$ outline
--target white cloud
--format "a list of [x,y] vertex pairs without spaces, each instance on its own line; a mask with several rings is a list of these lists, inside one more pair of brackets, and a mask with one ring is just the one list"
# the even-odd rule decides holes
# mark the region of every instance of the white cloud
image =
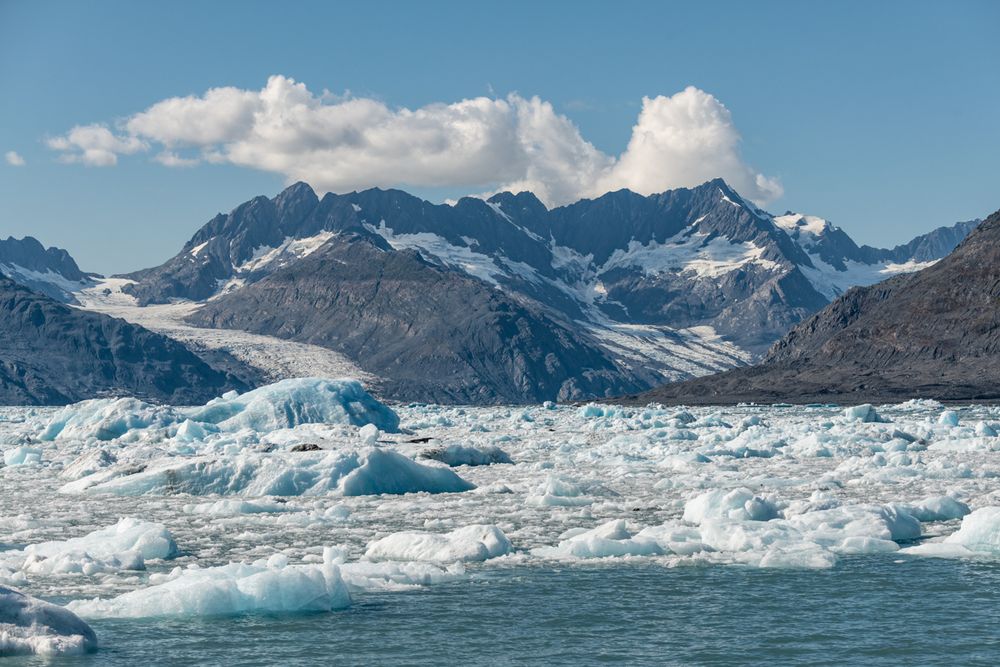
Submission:
[[8,165],[14,166],[16,167],[25,166],[26,162],[22,156],[15,151],[12,150],[5,153],[5,159]]
[[642,108],[627,148],[615,165],[598,182],[598,191],[606,191],[625,187],[645,195],[663,190],[663,183],[685,184],[699,183],[721,176],[738,191],[753,199],[769,201],[782,195],[780,182],[756,172],[743,162],[739,149],[740,137],[725,106],[713,96],[695,87],[690,87],[670,97],[643,98]]
[[79,162],[89,166],[111,166],[117,164],[117,156],[121,154],[132,154],[147,148],[146,143],[137,137],[125,134],[117,135],[103,125],[93,124],[84,126],[75,126],[66,135],[48,139],[46,144],[51,148],[62,152],[60,160],[68,163]]
[[646,98],[626,151],[617,157],[605,154],[584,139],[571,120],[537,97],[525,98],[515,94],[499,99],[482,97],[409,109],[394,109],[375,99],[312,93],[305,85],[283,76],[271,76],[263,90],[251,91],[229,87],[212,89],[201,95],[166,99],[124,120],[116,133],[101,125],[75,126],[67,135],[48,140],[49,147],[62,152],[62,160],[101,166],[115,165],[118,155],[159,148],[155,160],[169,167],[190,166],[198,161],[232,164],[279,173],[290,181],[304,180],[320,191],[345,191],[375,186],[460,188],[476,191],[505,189],[532,190],[549,204],[562,204],[624,186],[644,194],[697,184],[721,175],[748,198],[764,203],[781,195],[780,183],[750,168],[740,156],[740,138],[728,111],[714,96],[692,87],[670,97]]

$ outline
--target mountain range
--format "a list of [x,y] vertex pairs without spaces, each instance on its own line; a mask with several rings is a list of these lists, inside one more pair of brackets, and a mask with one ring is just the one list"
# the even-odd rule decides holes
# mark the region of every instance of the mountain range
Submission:
[[[381,395],[400,400],[470,403],[529,402],[615,396],[752,363],[788,330],[852,288],[927,267],[953,249],[979,221],[943,227],[889,250],[856,245],[845,232],[823,219],[789,212],[777,216],[760,210],[720,180],[645,197],[625,190],[550,210],[528,192],[436,205],[400,191],[375,189],[319,198],[307,184],[295,183],[274,198],[257,197],[203,225],[175,256],[162,265],[120,277],[121,288],[140,310],[180,301],[191,302],[188,324],[243,331],[321,346],[338,352],[372,376]],[[54,259],[59,251],[49,250],[53,261],[31,267],[10,259],[8,275],[25,283],[41,274],[78,284],[97,279]],[[63,301],[73,302],[74,289],[65,289]]]
[[1000,347],[1000,210],[976,228],[951,254],[932,266],[915,273],[900,275],[872,286],[854,288],[786,334],[756,366],[660,387],[647,393],[625,398],[627,402],[644,404],[648,402],[718,404],[744,402],[886,402],[916,398],[944,400],[984,400],[1000,398],[1000,372],[996,363]]

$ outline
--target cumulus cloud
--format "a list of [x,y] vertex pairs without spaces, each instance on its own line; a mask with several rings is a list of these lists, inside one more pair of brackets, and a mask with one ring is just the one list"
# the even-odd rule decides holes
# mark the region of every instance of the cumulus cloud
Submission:
[[12,150],[5,153],[5,160],[8,165],[18,167],[25,166],[26,162],[22,156],[15,151]]
[[114,133],[104,125],[92,124],[73,127],[66,135],[48,139],[46,143],[51,148],[61,152],[60,160],[69,163],[78,162],[90,166],[111,166],[116,164],[118,155],[135,153],[148,148],[147,144],[136,136]]
[[227,163],[283,174],[289,181],[306,180],[317,190],[339,192],[376,186],[465,188],[470,191],[531,190],[552,206],[626,187],[644,194],[697,184],[721,175],[747,197],[762,203],[781,195],[781,184],[746,165],[740,153],[740,138],[728,110],[713,96],[692,86],[670,97],[646,98],[627,149],[618,157],[605,154],[583,138],[575,124],[546,101],[512,94],[504,98],[477,97],[448,104],[432,104],[416,109],[394,109],[375,99],[312,93],[303,83],[273,75],[262,90],[252,91],[229,87],[211,89],[202,95],[166,99],[122,121],[114,132],[105,125],[79,126],[47,142],[66,161],[98,166],[115,165],[117,156],[156,149],[155,160],[169,167],[190,166],[199,162]]

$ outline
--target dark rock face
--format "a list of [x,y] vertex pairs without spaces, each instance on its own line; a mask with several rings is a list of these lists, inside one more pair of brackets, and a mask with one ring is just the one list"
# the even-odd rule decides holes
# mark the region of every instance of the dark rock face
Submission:
[[662,387],[628,399],[634,402],[706,403],[835,401],[840,402],[889,401],[920,397],[948,400],[1000,399],[1000,211],[981,224],[946,258],[924,270],[895,277],[872,286],[853,289],[778,340],[760,365]]
[[383,378],[379,393],[392,398],[475,403],[518,402],[610,395],[645,384],[624,374],[598,345],[528,303],[519,303],[499,290],[459,272],[432,265],[414,251],[393,251],[379,236],[369,233],[345,233],[328,242],[322,249],[245,288],[209,302],[192,316],[192,323],[215,327],[236,328],[320,345],[342,352],[366,370]]
[[181,404],[202,403],[231,389],[247,389],[244,384],[232,376],[214,369],[178,342],[116,318],[71,308],[0,275],[0,336],[4,343],[0,350],[0,405],[64,404],[98,396],[130,395],[154,401]]
[[92,276],[81,271],[74,260],[66,250],[54,247],[46,248],[35,238],[29,236],[19,240],[9,236],[6,240],[0,239],[0,271],[13,280],[61,301],[71,303],[75,300],[66,283],[76,283],[82,286],[90,282]]

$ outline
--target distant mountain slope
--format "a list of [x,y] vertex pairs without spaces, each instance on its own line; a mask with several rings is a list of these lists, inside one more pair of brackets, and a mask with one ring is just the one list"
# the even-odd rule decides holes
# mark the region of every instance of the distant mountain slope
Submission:
[[[529,327],[518,341],[519,350],[555,355],[565,367],[605,368],[590,389],[601,395],[612,386],[654,385],[747,364],[790,328],[854,285],[874,283],[896,273],[919,269],[922,259],[964,233],[960,228],[935,232],[935,239],[891,250],[859,248],[845,233],[821,219],[789,214],[774,217],[744,200],[720,178],[701,185],[644,197],[625,190],[549,210],[532,193],[500,193],[487,200],[466,197],[451,205],[436,205],[400,191],[376,189],[318,198],[308,185],[297,183],[274,198],[257,197],[207,222],[176,255],[161,266],[125,276],[133,282],[122,288],[142,306],[184,299],[210,303],[195,321],[320,344],[352,356],[350,360],[371,371],[380,365],[367,349],[356,349],[327,335],[340,326],[328,321],[319,333],[308,293],[293,299],[275,290],[275,282],[256,290],[269,276],[296,276],[307,283],[316,302],[330,307],[320,284],[294,268],[301,263],[326,276],[367,274],[369,253],[337,255],[347,268],[334,270],[313,259],[350,238],[364,238],[383,255],[415,252],[426,264],[457,276],[427,282],[427,289],[446,289],[460,276],[479,285],[469,312],[489,312],[485,297],[498,293],[539,322],[557,323],[560,337],[543,336],[543,328]],[[480,368],[481,392],[472,391],[467,381],[442,381],[441,393],[397,367],[413,393],[399,389],[397,396],[419,401],[437,395],[477,396],[480,401],[585,396],[585,391],[570,387],[559,370],[555,379],[545,377],[541,365],[503,364],[513,377]],[[453,303],[439,311],[423,309],[423,333],[446,331],[455,312]],[[285,306],[280,316],[305,327],[298,331],[275,316],[264,324],[253,320],[248,304],[273,312],[278,297]],[[397,353],[427,357],[426,366],[436,368],[431,349],[404,337]],[[384,329],[371,329],[369,334],[387,343],[395,321],[383,317]],[[484,335],[481,326],[448,335]],[[577,361],[564,356],[572,350],[587,353]],[[612,366],[593,365],[593,352]],[[398,364],[418,366],[426,362],[407,358]],[[550,347],[570,335],[573,345]],[[463,342],[464,350],[473,349],[481,340]],[[535,369],[529,380],[518,375],[527,369]],[[244,299],[225,298],[246,290]],[[540,394],[531,389],[532,382],[545,390]]]
[[596,342],[526,303],[521,303],[485,283],[429,263],[414,251],[394,251],[379,236],[362,231],[338,235],[316,252],[247,287],[213,300],[194,314],[190,321],[206,326],[241,329],[329,347],[355,360],[365,370],[381,377],[380,391],[388,397],[443,402],[517,402],[613,395],[624,388],[645,386],[653,377],[630,378]]
[[169,403],[201,403],[230,389],[246,389],[244,384],[228,374],[216,370],[176,341],[121,320],[67,306],[0,275],[0,397],[0,405],[35,404],[62,404],[104,395],[131,395]]
[[698,403],[846,401],[887,401],[918,397],[948,400],[1000,398],[1000,210],[977,227],[950,255],[932,266],[911,274],[901,275],[872,286],[853,289],[798,326],[777,342],[760,365],[665,386],[629,399],[636,402]]
[[72,303],[74,301],[73,292],[92,282],[92,276],[81,271],[74,260],[66,250],[54,247],[46,248],[35,238],[29,236],[19,240],[12,237],[0,240],[0,272],[15,281],[60,301]]

